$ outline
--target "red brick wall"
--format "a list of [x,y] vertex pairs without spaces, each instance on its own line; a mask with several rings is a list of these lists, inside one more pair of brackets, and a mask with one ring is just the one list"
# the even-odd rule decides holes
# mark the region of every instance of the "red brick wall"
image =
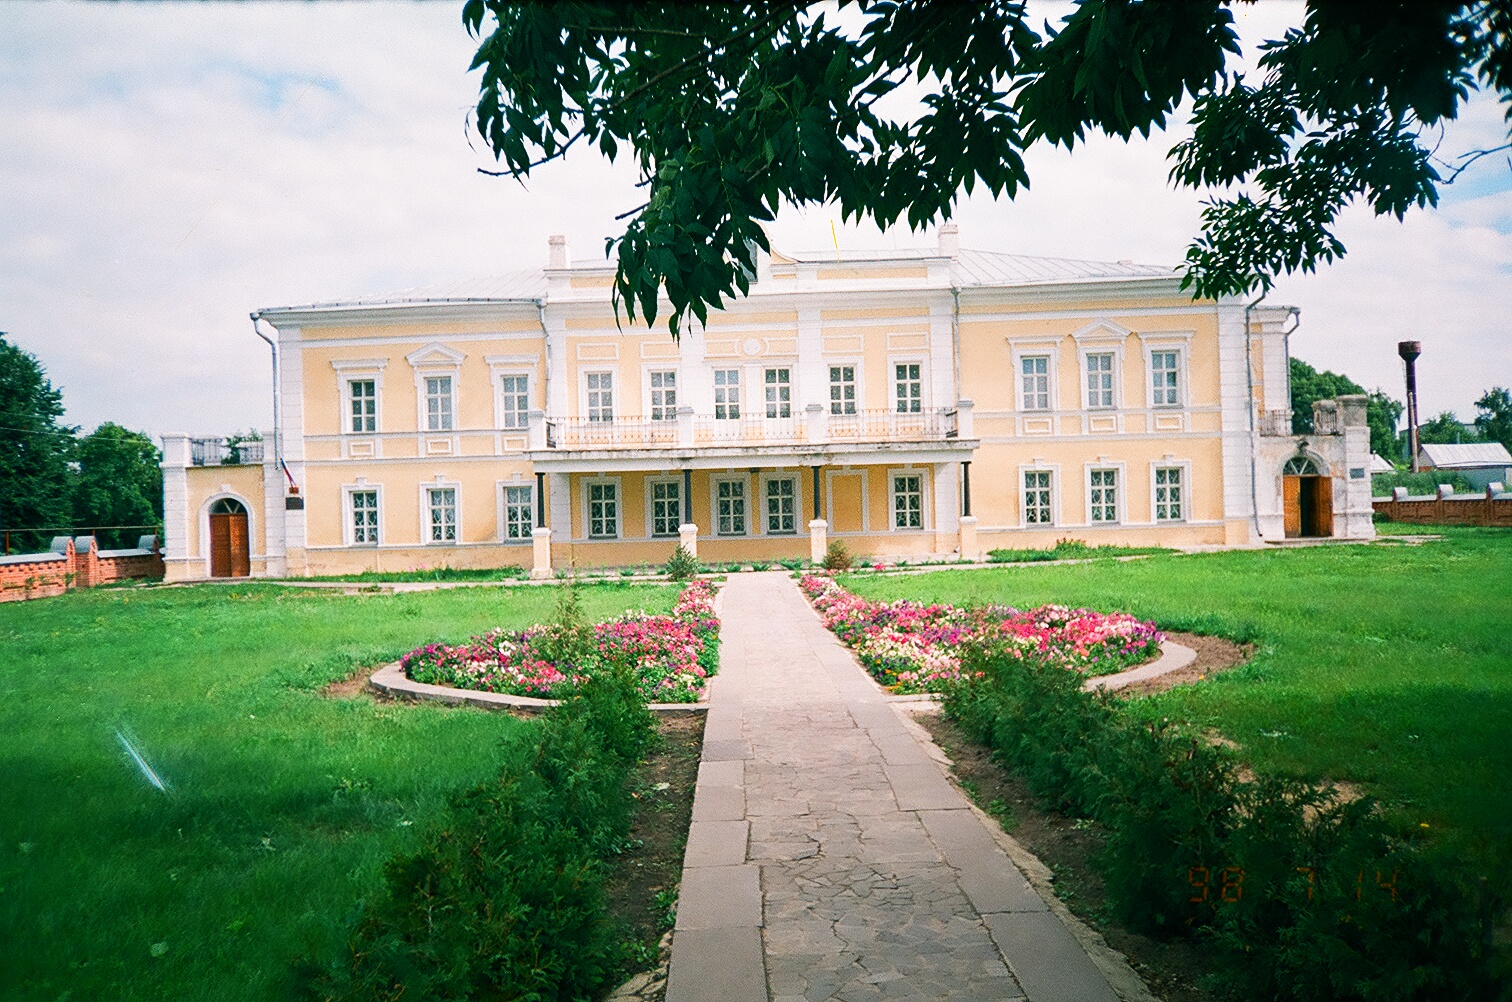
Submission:
[[1462,495],[1443,499],[1414,499],[1399,501],[1388,498],[1375,498],[1372,502],[1374,511],[1393,521],[1410,524],[1445,525],[1512,526],[1512,497],[1493,498]]
[[63,555],[53,553],[32,555],[35,559],[0,564],[0,602],[16,601],[60,595],[75,588],[85,588],[125,579],[162,577],[165,571],[161,553],[112,557],[101,557],[95,544],[83,552],[77,552],[71,538]]
[[94,583],[101,584],[127,579],[162,578],[165,572],[163,559],[161,553],[154,553],[147,555],[116,557],[97,557],[97,568]]

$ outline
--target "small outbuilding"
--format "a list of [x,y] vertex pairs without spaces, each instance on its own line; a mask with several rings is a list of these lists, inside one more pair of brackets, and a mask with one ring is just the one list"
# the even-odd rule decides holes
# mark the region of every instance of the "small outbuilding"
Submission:
[[1370,474],[1373,476],[1379,474],[1391,474],[1396,472],[1395,466],[1390,462],[1379,455],[1372,453],[1370,460]]
[[1505,446],[1498,442],[1453,444],[1422,444],[1419,450],[1419,464],[1424,469],[1452,471],[1461,475],[1478,491],[1483,491],[1492,482],[1512,483],[1512,455]]

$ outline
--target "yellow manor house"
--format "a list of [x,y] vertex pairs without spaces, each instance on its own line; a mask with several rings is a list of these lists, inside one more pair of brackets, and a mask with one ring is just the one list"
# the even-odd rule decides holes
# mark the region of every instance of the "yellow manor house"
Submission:
[[277,428],[259,443],[165,435],[165,554],[168,580],[520,565],[543,577],[563,568],[663,563],[680,540],[706,562],[818,558],[834,538],[859,555],[887,559],[976,559],[992,547],[1047,547],[1066,537],[1094,544],[1250,545],[1297,536],[1372,536],[1364,396],[1318,403],[1313,436],[1290,434],[1288,339],[1296,309],[1190,299],[1171,268],[964,251],[948,223],[931,250],[763,255],[749,293],[675,341],[663,327],[619,326],[611,303],[612,263],[572,263],[564,238],[551,238],[547,268],[343,302],[266,309],[252,315],[257,332],[275,344]]

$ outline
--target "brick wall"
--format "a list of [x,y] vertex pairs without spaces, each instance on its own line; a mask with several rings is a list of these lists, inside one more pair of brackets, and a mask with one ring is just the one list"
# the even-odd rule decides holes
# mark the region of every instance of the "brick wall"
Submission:
[[1484,495],[1445,495],[1437,497],[1373,498],[1372,505],[1375,512],[1394,522],[1429,525],[1512,526],[1512,494],[1503,493],[1494,495],[1489,491]]
[[85,588],[126,579],[161,578],[164,573],[163,559],[154,537],[143,537],[138,548],[130,550],[100,551],[94,536],[76,538],[60,537],[54,540],[52,551],[45,553],[17,555],[0,558],[0,602],[16,601],[60,595],[75,588]]

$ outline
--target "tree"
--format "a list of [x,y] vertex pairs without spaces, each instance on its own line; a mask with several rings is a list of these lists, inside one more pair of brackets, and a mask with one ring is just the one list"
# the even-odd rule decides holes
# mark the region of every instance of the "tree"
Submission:
[[[79,441],[76,449],[77,467],[72,488],[74,524],[80,527],[119,526],[160,526],[163,507],[163,484],[160,452],[147,435],[107,422]],[[100,533],[100,546],[105,547],[133,546],[146,529],[119,529]]]
[[1499,442],[1512,451],[1512,395],[1506,388],[1493,387],[1475,402],[1478,412],[1475,422],[1478,432],[1485,440]]
[[54,531],[69,526],[72,520],[68,473],[77,429],[59,424],[63,411],[61,392],[52,386],[36,358],[7,341],[0,331],[0,528],[9,531],[12,551],[43,549]]
[[1447,444],[1479,442],[1481,438],[1475,427],[1465,425],[1452,411],[1443,411],[1428,421],[1419,425],[1419,441],[1423,444],[1443,443]]
[[1313,434],[1313,402],[1348,394],[1367,394],[1367,423],[1370,427],[1371,451],[1386,458],[1399,455],[1401,448],[1396,427],[1404,406],[1379,389],[1368,392],[1348,377],[1327,371],[1319,371],[1300,359],[1290,358],[1292,429],[1294,434]]
[[1090,130],[1125,138],[1161,127],[1190,98],[1194,135],[1171,150],[1173,182],[1209,192],[1200,233],[1186,255],[1184,282],[1200,298],[1267,289],[1278,274],[1312,269],[1345,253],[1332,228],[1343,206],[1358,200],[1399,219],[1413,206],[1433,205],[1445,177],[1432,152],[1472,87],[1491,88],[1512,105],[1512,0],[1378,0],[1309,0],[1303,24],[1264,44],[1257,80],[1227,70],[1239,50],[1229,0],[1086,0],[1056,29],[1033,30],[1020,0],[957,4],[912,0],[841,0],[834,16],[817,3],[562,3],[466,0],[463,23],[480,42],[472,67],[483,70],[475,125],[509,175],[519,178],[584,141],[613,159],[624,146],[633,150],[646,198],[606,249],[617,253],[616,300],[628,319],[656,320],[660,290],[670,300],[669,330],[748,290],[758,248],[769,249],[761,225],[783,204],[837,204],[842,216],[918,228],[949,214],[960,191],[980,186],[1009,198],[1030,182],[1021,153],[1036,141],[1072,146]]

